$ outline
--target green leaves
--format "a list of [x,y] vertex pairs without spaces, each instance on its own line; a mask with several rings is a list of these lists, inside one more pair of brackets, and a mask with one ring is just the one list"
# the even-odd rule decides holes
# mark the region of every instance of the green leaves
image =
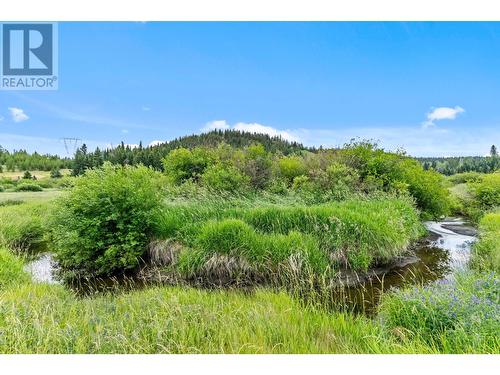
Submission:
[[102,168],[90,170],[76,180],[74,188],[59,200],[53,222],[57,256],[61,266],[62,274],[74,274],[81,277],[107,275],[119,273],[137,266],[145,250],[148,239],[152,236],[158,212],[162,202],[159,183],[160,175],[147,167],[116,166],[106,163]]

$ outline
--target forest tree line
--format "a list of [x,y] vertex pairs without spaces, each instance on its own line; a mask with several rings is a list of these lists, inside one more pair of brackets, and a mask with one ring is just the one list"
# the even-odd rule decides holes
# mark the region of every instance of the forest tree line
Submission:
[[[106,160],[113,164],[126,165],[135,165],[142,164],[158,170],[164,170],[162,159],[173,150],[180,148],[191,149],[197,147],[206,147],[213,148],[222,143],[238,149],[242,149],[251,145],[258,144],[262,145],[266,152],[273,154],[281,154],[285,156],[295,154],[299,155],[305,152],[317,152],[323,150],[308,147],[296,142],[290,142],[278,137],[274,137],[264,134],[245,133],[233,130],[216,130],[207,133],[185,136],[157,145],[144,147],[141,142],[137,147],[131,147],[122,143],[114,148],[102,150],[97,148],[91,152],[84,143],[76,152],[73,159],[47,154],[43,155],[36,152],[31,154],[24,150],[9,152],[0,145],[0,171],[20,171],[72,169],[72,175],[80,175],[87,169],[101,166]],[[416,158],[422,165],[425,170],[434,170],[445,175],[468,172],[492,173],[500,168],[500,160],[496,146],[492,146],[490,150],[490,156],[436,157],[424,157]]]
[[489,156],[475,156],[453,157],[433,157],[417,158],[426,170],[432,169],[438,172],[448,176],[459,173],[470,172],[491,173],[499,169],[500,169],[500,159],[496,145],[492,145],[489,151]]
[[25,150],[17,150],[10,152],[0,145],[0,172],[7,171],[14,171],[18,170],[23,171],[31,171],[38,170],[47,171],[63,169],[69,169],[73,167],[73,160],[69,158],[61,158],[60,156],[47,154],[43,155],[36,152],[30,154]]

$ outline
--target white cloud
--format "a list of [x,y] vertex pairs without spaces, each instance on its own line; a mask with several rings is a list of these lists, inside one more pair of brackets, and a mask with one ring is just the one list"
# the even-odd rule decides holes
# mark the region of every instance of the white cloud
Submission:
[[216,120],[206,123],[205,126],[200,130],[203,132],[207,132],[215,130],[226,130],[230,129],[230,125],[224,120]]
[[279,136],[285,140],[293,142],[294,141],[298,142],[299,138],[293,135],[288,131],[283,130],[279,130],[272,127],[263,125],[256,123],[245,123],[239,122],[234,127],[235,130],[244,131],[252,133],[256,133],[267,134],[270,136]]
[[454,108],[448,107],[440,107],[434,108],[431,112],[427,113],[427,120],[422,124],[424,128],[430,127],[435,125],[435,121],[444,120],[444,119],[453,120],[457,117],[458,114],[465,112],[463,108],[459,106],[455,106]]
[[143,105],[141,108],[143,111],[150,111],[151,109],[151,107]]
[[281,130],[268,126],[263,125],[258,123],[246,123],[242,122],[236,123],[233,127],[224,120],[215,120],[207,123],[201,130],[202,132],[206,132],[219,129],[223,130],[227,130],[231,129],[240,131],[253,133],[266,134],[270,136],[278,136],[285,140],[293,142],[293,141],[300,142],[299,137],[295,135],[289,130]]
[[23,109],[18,108],[14,107],[9,107],[8,109],[12,118],[13,121],[16,122],[16,123],[25,121],[29,119],[29,116],[25,113]]
[[4,117],[2,116],[0,116],[0,122],[4,120]]
[[150,147],[157,146],[161,144],[165,143],[165,141],[157,140],[153,140],[155,141],[151,141],[148,146]]
[[123,129],[120,131],[124,134],[130,133],[129,132],[129,130],[127,129]]

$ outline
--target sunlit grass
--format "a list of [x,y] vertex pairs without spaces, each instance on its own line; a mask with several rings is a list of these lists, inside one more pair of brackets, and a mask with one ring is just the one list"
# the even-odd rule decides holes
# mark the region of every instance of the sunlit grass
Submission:
[[62,194],[62,190],[58,189],[46,189],[40,192],[0,192],[0,203],[11,200],[17,200],[26,202],[45,201],[49,201],[54,199],[58,197]]

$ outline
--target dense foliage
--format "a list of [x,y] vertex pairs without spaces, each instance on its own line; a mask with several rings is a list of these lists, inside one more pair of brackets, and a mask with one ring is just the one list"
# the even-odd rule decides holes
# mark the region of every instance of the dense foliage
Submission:
[[430,216],[439,216],[449,212],[448,194],[440,174],[432,170],[424,170],[420,163],[400,152],[394,153],[386,152],[370,142],[353,142],[340,149],[319,150],[307,149],[300,145],[260,134],[242,133],[235,131],[214,131],[209,133],[181,138],[158,146],[133,148],[123,145],[111,150],[89,152],[84,144],[76,153],[72,175],[81,175],[86,169],[99,166],[106,161],[121,165],[133,165],[142,164],[163,171],[173,184],[196,183],[217,191],[243,192],[249,190],[265,190],[282,195],[292,190],[304,197],[312,204],[345,199],[354,194],[370,194],[376,191],[381,191],[413,196],[419,208]]
[[447,179],[454,185],[450,188],[453,194],[453,210],[458,214],[468,216],[472,221],[477,222],[481,219],[484,214],[500,206],[500,172],[485,174],[473,173],[469,172],[451,176]]
[[355,195],[375,194],[381,192],[412,196],[420,209],[430,216],[439,216],[447,213],[449,209],[448,191],[444,186],[444,178],[435,171],[425,171],[417,161],[400,153],[388,153],[369,142],[351,143],[340,150],[324,150],[314,153],[309,152],[286,156],[279,154],[268,153],[262,145],[252,145],[239,150],[227,145],[220,145],[216,148],[196,147],[192,149],[180,148],[172,151],[163,160],[165,173],[174,184],[181,185],[188,183],[200,184],[218,191],[246,192],[249,188],[255,191],[265,190],[275,194],[296,194],[311,204],[342,200]]
[[53,233],[56,244],[57,259],[65,277],[76,277],[108,275],[136,267],[144,253],[147,242],[151,238],[161,200],[156,173],[146,167],[114,166],[107,163],[100,169],[88,170],[85,175],[76,179],[73,188],[59,200],[54,217]]

